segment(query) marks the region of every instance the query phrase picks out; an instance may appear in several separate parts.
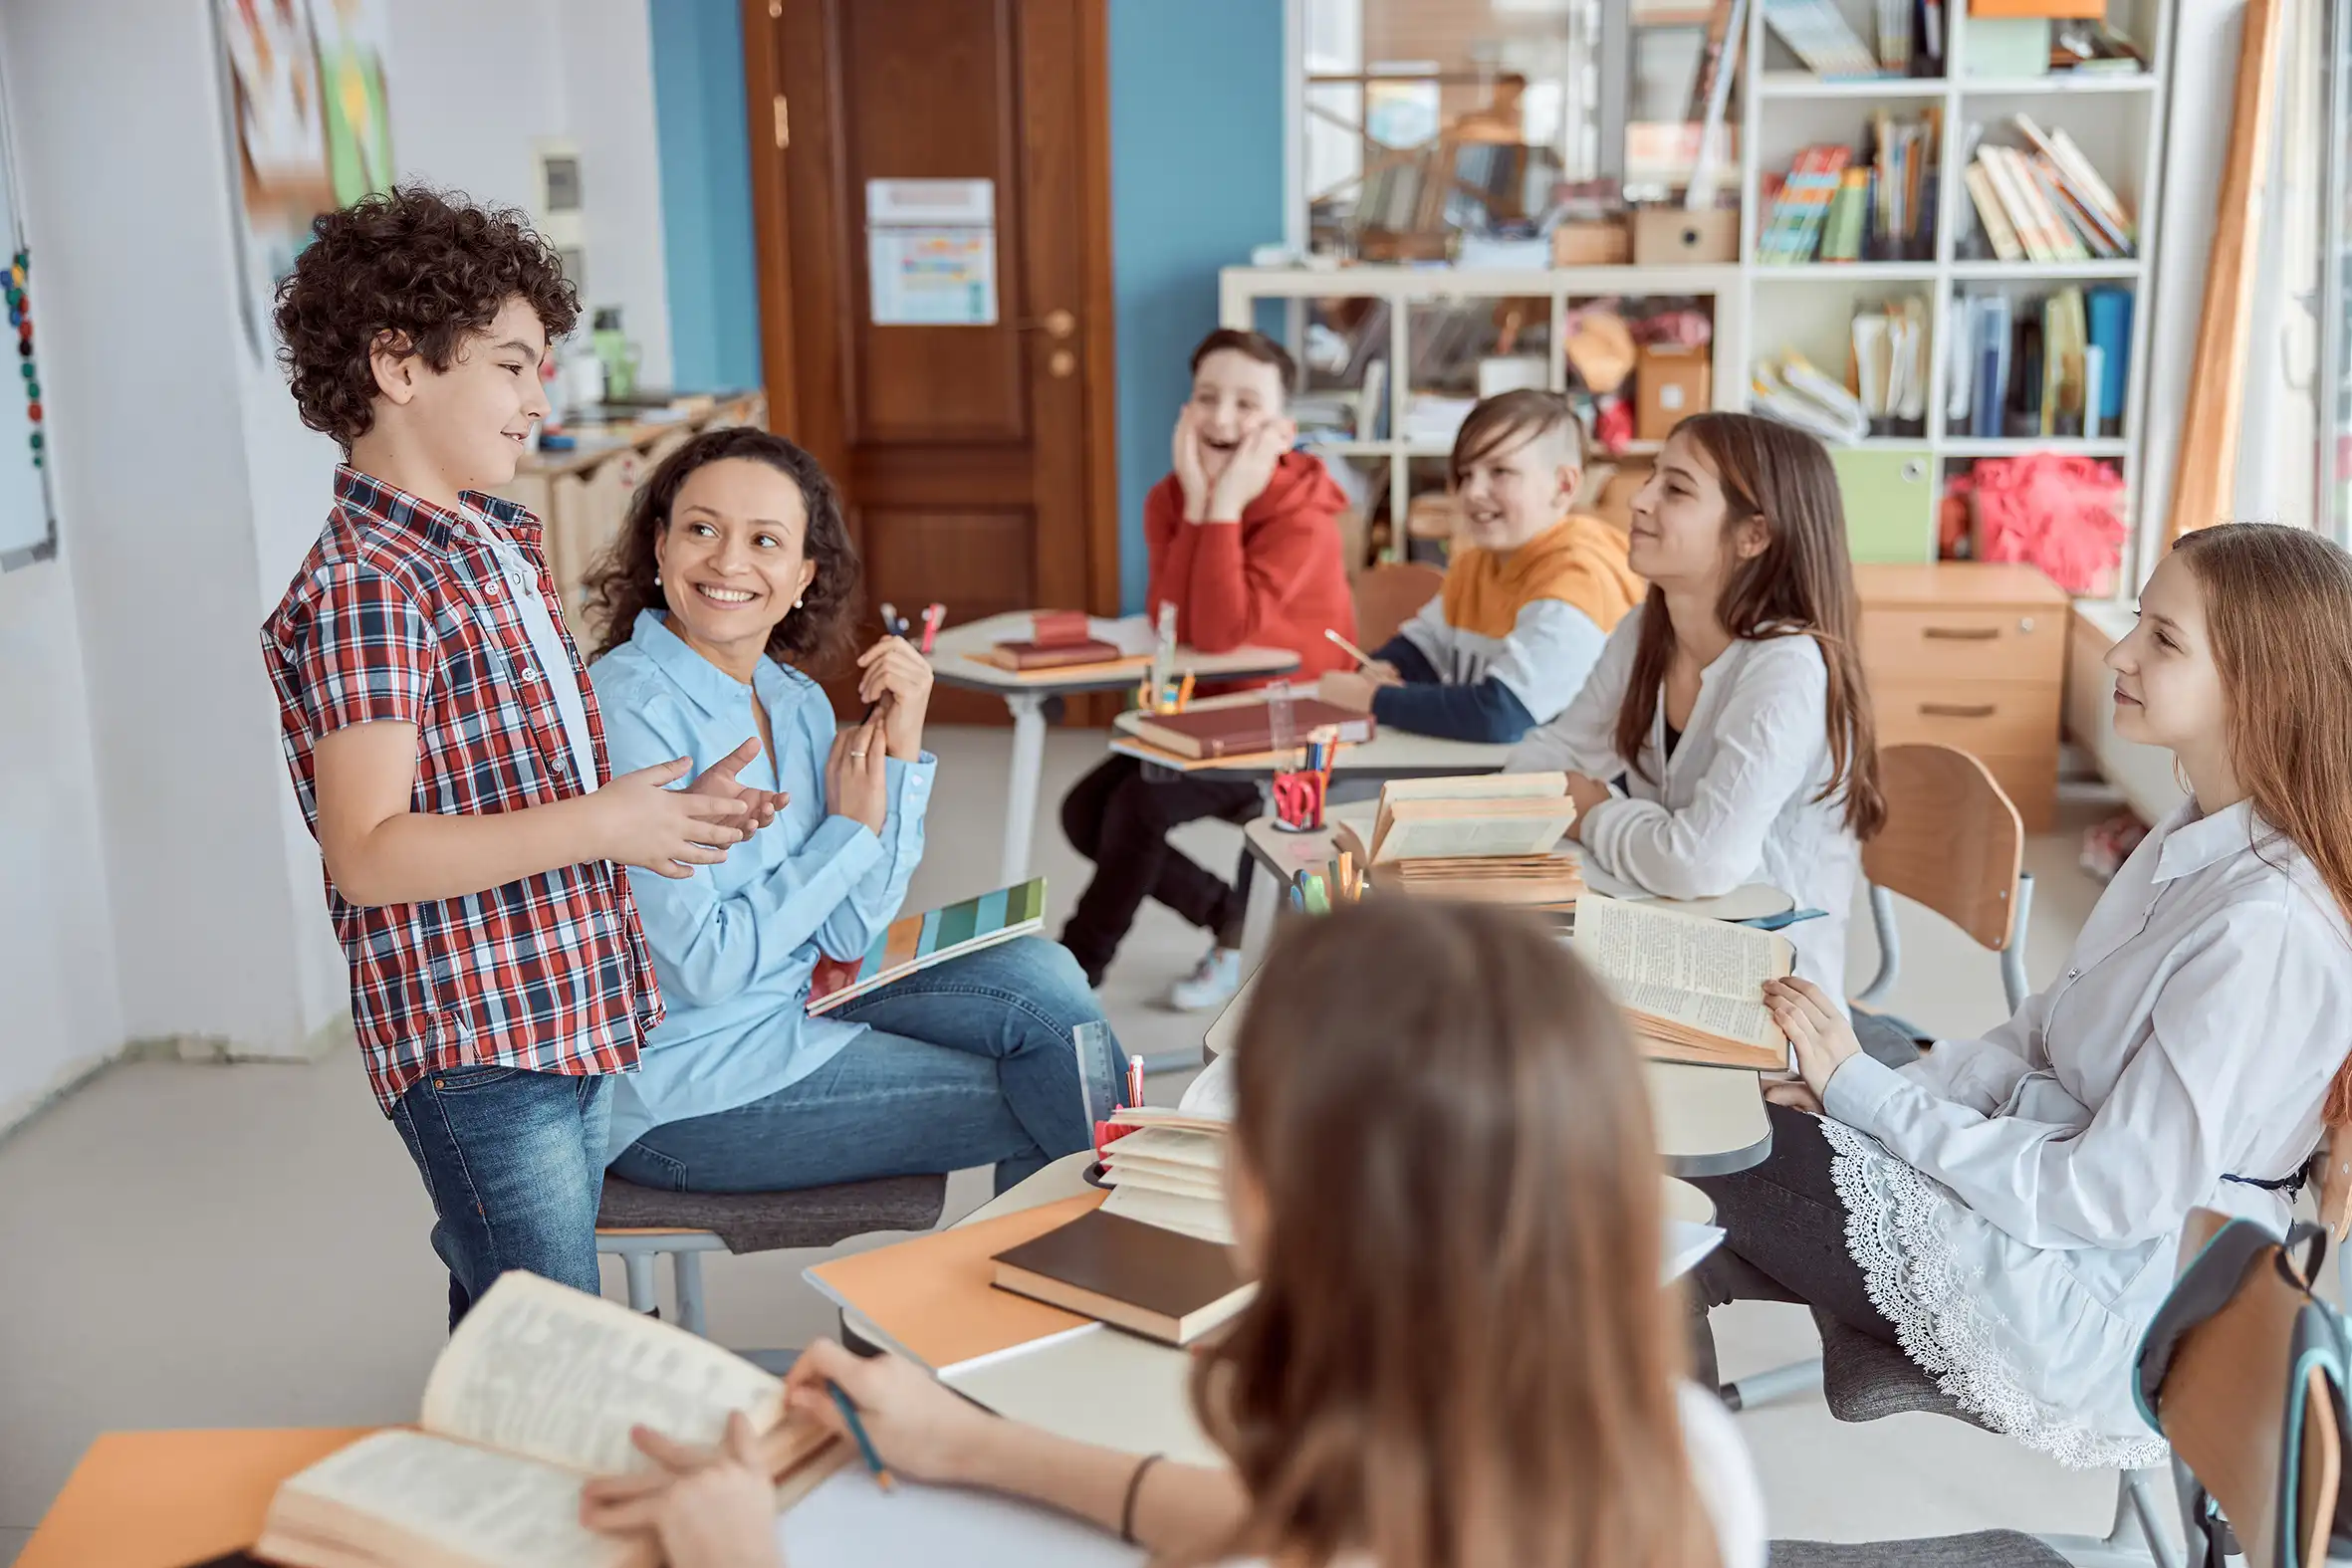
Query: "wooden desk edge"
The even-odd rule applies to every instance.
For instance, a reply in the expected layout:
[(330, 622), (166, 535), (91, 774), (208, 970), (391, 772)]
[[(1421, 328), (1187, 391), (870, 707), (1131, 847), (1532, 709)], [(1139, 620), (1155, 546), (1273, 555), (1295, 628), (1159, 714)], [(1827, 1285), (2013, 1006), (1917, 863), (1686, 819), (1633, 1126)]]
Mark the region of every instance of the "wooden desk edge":
[(179, 1568), (254, 1544), (274, 1492), (285, 1478), (381, 1428), (208, 1429), (101, 1433), (91, 1444), (17, 1559), (18, 1568)]

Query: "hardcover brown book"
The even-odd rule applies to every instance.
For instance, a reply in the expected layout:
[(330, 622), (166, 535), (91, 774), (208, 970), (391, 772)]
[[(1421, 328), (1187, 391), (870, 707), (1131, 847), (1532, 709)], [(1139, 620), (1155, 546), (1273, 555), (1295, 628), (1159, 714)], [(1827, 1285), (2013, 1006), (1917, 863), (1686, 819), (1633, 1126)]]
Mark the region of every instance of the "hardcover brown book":
[(1089, 1316), (1166, 1344), (1185, 1346), (1245, 1306), (1256, 1287), (1236, 1274), (1232, 1253), (1223, 1245), (1097, 1210), (1025, 1243), (996, 1254), (996, 1286)]
[[(998, 643), (978, 658), (1004, 669), (1020, 671), (1115, 663), (1128, 659), (1115, 644), (1092, 639), (1073, 642), (1054, 643), (1035, 641), (1011, 641)], [(1140, 667), (1147, 659), (1143, 656), (1134, 656), (1133, 661)]]
[[(1270, 706), (1263, 700), (1192, 708), (1180, 713), (1142, 716), (1133, 724), (1133, 734), (1144, 743), (1181, 757), (1198, 760), (1263, 755), (1275, 749)], [(1377, 731), (1372, 717), (1309, 698), (1294, 698), (1291, 704), (1294, 740), (1302, 747), (1314, 731), (1330, 729), (1339, 742), (1357, 745), (1370, 740)]]
[[(285, 1480), (270, 1505), (256, 1556), (295, 1568), (377, 1568), (392, 1563), (428, 1568), (652, 1568), (660, 1555), (650, 1536), (610, 1537), (589, 1532), (579, 1520), (581, 1487), (589, 1476), (646, 1467), (629, 1439), (639, 1423), (695, 1445), (715, 1445), (736, 1410), (763, 1433), (785, 1422), (781, 1381), (709, 1341), (580, 1291), (523, 1272), (509, 1272), (475, 1305), (439, 1356), (424, 1392), (419, 1430), (386, 1430), (361, 1439)], [(773, 1452), (783, 1474), (780, 1508), (796, 1501), (846, 1458), (847, 1451), (814, 1423), (795, 1423), (792, 1440)]]

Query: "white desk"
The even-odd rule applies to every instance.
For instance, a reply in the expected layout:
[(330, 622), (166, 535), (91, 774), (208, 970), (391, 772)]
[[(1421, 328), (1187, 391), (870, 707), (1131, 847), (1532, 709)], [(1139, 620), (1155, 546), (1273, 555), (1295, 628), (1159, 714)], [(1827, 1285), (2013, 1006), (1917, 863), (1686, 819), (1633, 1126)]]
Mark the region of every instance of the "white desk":
[[(1326, 827), (1302, 832), (1285, 828), (1272, 813), (1245, 824), (1245, 839), (1252, 858), (1287, 885), (1298, 870), (1321, 872), (1337, 855), (1330, 823), (1332, 816), (1353, 814), (1360, 837), (1368, 835), (1375, 814), (1370, 802), (1354, 802), (1343, 808), (1326, 808)], [(1692, 900), (1661, 899), (1622, 884), (1591, 866), (1581, 871), (1591, 892), (1711, 919), (1746, 920), (1786, 913), (1795, 906), (1789, 894), (1764, 884), (1746, 884), (1718, 897)]]
[[(1027, 879), (1045, 742), (1047, 702), (1057, 696), (1136, 688), (1149, 664), (1140, 659), (1113, 664), (1021, 672), (1006, 670), (979, 657), (1000, 641), (1028, 639), (1034, 626), (1030, 612), (1015, 612), (943, 629), (929, 657), (937, 683), (961, 689), (990, 692), (1002, 697), (1011, 713), (1014, 733), (1000, 878), (1002, 886)], [(1174, 651), (1173, 668), (1207, 681), (1283, 673), (1298, 665), (1297, 653), (1285, 649), (1243, 647), (1214, 655), (1182, 647)]]
[[(1499, 772), (1512, 749), (1510, 745), (1450, 741), (1383, 727), (1366, 743), (1341, 746), (1333, 765), (1334, 786), (1341, 779), (1377, 782), (1397, 778), (1445, 777)], [(1109, 750), (1179, 774), (1214, 780), (1256, 781), (1272, 778), (1277, 762), (1273, 754), (1193, 762), (1177, 759), (1136, 739), (1132, 732), (1138, 716), (1128, 712), (1116, 718)]]
[[(1218, 1466), (1227, 1461), (1200, 1429), (1189, 1404), (1190, 1353), (1099, 1325), (1037, 1347), (982, 1358), (945, 1374), (941, 1380), (989, 1410), (1063, 1437), (1139, 1455), (1159, 1453), (1181, 1461)], [(958, 1223), (971, 1225), (1087, 1192), (1082, 1173), (1094, 1156), (1089, 1150), (1058, 1160)], [(1665, 1177), (1664, 1205), (1668, 1218), (1693, 1224), (1711, 1224), (1713, 1204), (1688, 1183)], [(844, 1328), (873, 1344), (879, 1337), (852, 1312), (842, 1312)]]
[[(1686, 1178), (1728, 1175), (1761, 1163), (1770, 1153), (1771, 1133), (1757, 1071), (1645, 1060), (1644, 1066), (1661, 1157), (1670, 1176)], [(1257, 976), (1246, 981), (1203, 1038), (1203, 1053), (1212, 1062), (1232, 1051)]]

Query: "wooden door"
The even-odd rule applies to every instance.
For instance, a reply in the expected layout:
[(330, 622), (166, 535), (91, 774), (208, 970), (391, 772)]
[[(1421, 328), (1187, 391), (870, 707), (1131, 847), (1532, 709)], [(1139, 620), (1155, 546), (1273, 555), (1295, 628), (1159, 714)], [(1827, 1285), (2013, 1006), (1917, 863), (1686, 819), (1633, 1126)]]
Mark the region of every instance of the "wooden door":
[[(778, 430), (808, 446), (839, 484), (866, 572), (864, 637), (872, 635), (884, 600), (911, 616), (932, 600), (946, 603), (950, 624), (1032, 606), (1116, 611), (1118, 573), (1112, 377), (1104, 0), (745, 0), (765, 371)], [(869, 180), (989, 180), (994, 191), (996, 307), (991, 325), (876, 325), (868, 258)], [(950, 722), (1004, 722), (1001, 701), (941, 690), (932, 713)]]

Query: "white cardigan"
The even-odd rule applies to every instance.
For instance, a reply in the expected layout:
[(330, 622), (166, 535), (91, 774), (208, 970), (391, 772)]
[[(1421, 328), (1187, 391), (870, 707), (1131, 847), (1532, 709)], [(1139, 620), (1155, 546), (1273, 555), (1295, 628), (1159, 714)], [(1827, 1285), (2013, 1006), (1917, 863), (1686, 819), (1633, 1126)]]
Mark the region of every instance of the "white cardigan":
[(1984, 1038), (1939, 1042), (1920, 1063), (1898, 1071), (1862, 1055), (1840, 1064), (1824, 1095), (1836, 1187), (1848, 1210), (1847, 1245), (1911, 1357), (1995, 1428), (2077, 1466), (2161, 1463), (2166, 1447), (2135, 1413), (2130, 1370), (2138, 1342), (2171, 1284), (2187, 1211), (2206, 1206), (2284, 1232), (2289, 1207), (2278, 1194), (2225, 1176), (2277, 1181), (2298, 1171), (2319, 1143), (2323, 1098), (2352, 1038), (2352, 927), (2303, 854), (2241, 802), (2206, 818), (2191, 800), (2153, 830), (2121, 869), (2084, 924), (2062, 977)]
[(1606, 783), (1622, 777), (1624, 791), (1587, 812), (1580, 829), (1584, 855), (1609, 875), (1660, 897), (1712, 897), (1749, 883), (1767, 883), (1826, 916), (1788, 927), (1796, 971), (1843, 1004), (1846, 934), (1859, 871), (1859, 844), (1844, 822), (1844, 792), (1816, 799), (1833, 776), (1826, 722), (1827, 666), (1813, 637), (1801, 633), (1736, 641), (1702, 672), (1699, 696), (1672, 759), (1665, 759), (1663, 694), (1638, 760), (1619, 756), (1614, 739), (1646, 607), (1637, 607), (1615, 627), (1588, 681), (1558, 719), (1524, 738), (1507, 759), (1506, 772), (1574, 771)]

